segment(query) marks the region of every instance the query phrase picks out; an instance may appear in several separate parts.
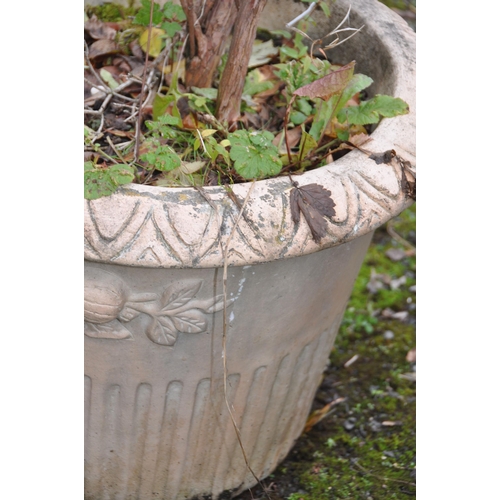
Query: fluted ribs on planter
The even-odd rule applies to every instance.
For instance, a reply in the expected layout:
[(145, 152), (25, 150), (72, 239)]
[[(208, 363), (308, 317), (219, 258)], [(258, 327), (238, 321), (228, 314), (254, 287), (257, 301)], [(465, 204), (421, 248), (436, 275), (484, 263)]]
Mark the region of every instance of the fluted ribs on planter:
[[(222, 393), (213, 391), (210, 379), (204, 378), (189, 390), (178, 380), (169, 382), (163, 398), (162, 412), (151, 412), (153, 395), (152, 384), (142, 382), (128, 391), (109, 380), (98, 383), (85, 376), (87, 413), (100, 398), (103, 402), (101, 414), (92, 414), (92, 427), (100, 430), (98, 439), (93, 439), (87, 452), (99, 457), (98, 464), (90, 474), (93, 482), (98, 484), (98, 497), (87, 492), (86, 499), (113, 499), (124, 498), (151, 499), (182, 499), (195, 497), (201, 490), (216, 497), (226, 489), (234, 489), (237, 481), (245, 475), (246, 466)], [(228, 400), (240, 429), (243, 443), (252, 468), (259, 477), (267, 475), (286, 454), (300, 433), (328, 354), (328, 347), (332, 342), (337, 329), (335, 325), (296, 352), (288, 353), (270, 365), (259, 367), (251, 373), (229, 375), (227, 380)], [(239, 489), (242, 490), (256, 482), (249, 472)], [(154, 455), (154, 462), (145, 458), (146, 449), (150, 456)], [(178, 419), (181, 412), (185, 417)]]

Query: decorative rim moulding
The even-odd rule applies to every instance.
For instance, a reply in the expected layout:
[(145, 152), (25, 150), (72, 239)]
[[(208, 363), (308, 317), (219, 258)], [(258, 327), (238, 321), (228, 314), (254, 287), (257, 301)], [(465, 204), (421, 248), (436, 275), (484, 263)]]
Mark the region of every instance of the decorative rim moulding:
[[(238, 207), (231, 201), (223, 187), (206, 187), (201, 190), (188, 187), (168, 188), (133, 184), (121, 188), (111, 196), (85, 202), (85, 260), (141, 267), (206, 268), (223, 267), (223, 252), (239, 213)], [(314, 242), (307, 224), (303, 217), (296, 226), (292, 220), (290, 206), (291, 181), (286, 177), (257, 181), (249, 198), (244, 213), (231, 240), (227, 264), (241, 266), (304, 255), (344, 243), (372, 231), (414, 203), (404, 195), (401, 183), (401, 169), (394, 159), (391, 164), (378, 164), (363, 152), (355, 150), (329, 165), (292, 177), (300, 186), (316, 183), (331, 191), (335, 206), (336, 215), (327, 221), (327, 235), (318, 243)], [(370, 152), (379, 153), (392, 150), (415, 167), (416, 160), (415, 35), (402, 19), (389, 9), (364, 1), (368, 8), (361, 18), (356, 12), (356, 22), (365, 24), (364, 31), (379, 40), (388, 59), (384, 73), (391, 76), (390, 89), (378, 89), (378, 93), (389, 93), (406, 101), (410, 109), (409, 114), (383, 120), (371, 135), (371, 141), (365, 146)], [(231, 186), (242, 204), (252, 186), (251, 182)], [(364, 68), (370, 65), (369, 56), (365, 56), (364, 66), (355, 70), (370, 75)], [(347, 10), (349, 2), (338, 0), (334, 6)], [(376, 9), (377, 16), (371, 16), (370, 8)], [(362, 43), (355, 36), (350, 42)], [(395, 24), (399, 25), (397, 30), (391, 29)]]

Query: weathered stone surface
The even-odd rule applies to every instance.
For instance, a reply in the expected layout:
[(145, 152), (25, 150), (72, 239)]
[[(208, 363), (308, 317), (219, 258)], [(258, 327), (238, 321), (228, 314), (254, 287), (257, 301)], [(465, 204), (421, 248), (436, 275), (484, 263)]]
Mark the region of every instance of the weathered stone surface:
[[(205, 188), (210, 204), (196, 189), (127, 186), (112, 196), (85, 203), (86, 304), (85, 311), (85, 499), (92, 500), (127, 498), (177, 500), (209, 495), (215, 498), (226, 489), (238, 493), (256, 482), (247, 469), (228, 413), (224, 393), (224, 355), (227, 366), (227, 397), (252, 468), (259, 478), (266, 477), (287, 454), (302, 430), (341, 321), (345, 307), (374, 229), (410, 205), (401, 188), (401, 172), (397, 165), (377, 164), (358, 150), (325, 167), (294, 178), (301, 185), (317, 183), (332, 191), (336, 214), (328, 223), (327, 236), (316, 244), (302, 215), (298, 226), (293, 223), (290, 210), (290, 181), (284, 178), (257, 182), (229, 246), (226, 307), (224, 312), (222, 257), (239, 213), (222, 188)], [(357, 61), (357, 70), (369, 75), (378, 83), (373, 92), (399, 96), (410, 104), (411, 114), (382, 121), (371, 137), (370, 150), (379, 153), (392, 149), (415, 166), (415, 35), (396, 15), (375, 0), (353, 1), (351, 26), (366, 25), (362, 32), (334, 52), (341, 59)], [(289, 0), (269, 0), (262, 21), (281, 28), (304, 8), (303, 4)], [(319, 10), (318, 37), (342, 20), (350, 1), (338, 0), (334, 5), (335, 19), (327, 25)], [(234, 192), (243, 202), (252, 184), (234, 185)], [(227, 331), (225, 353), (223, 347), (224, 323)]]

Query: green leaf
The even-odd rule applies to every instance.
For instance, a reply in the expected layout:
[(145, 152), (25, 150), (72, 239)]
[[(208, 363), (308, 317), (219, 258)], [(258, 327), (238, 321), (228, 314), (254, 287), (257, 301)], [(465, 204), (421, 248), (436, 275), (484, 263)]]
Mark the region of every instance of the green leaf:
[(112, 90), (116, 89), (119, 85), (119, 84), (114, 78), (110, 72), (102, 68), (100, 71), (100, 75), (103, 80), (107, 83), (111, 90)]
[(268, 80), (262, 80), (262, 74), (259, 68), (250, 71), (245, 79), (245, 83), (243, 93), (247, 95), (251, 96), (269, 89), (273, 87), (273, 83)]
[(166, 2), (163, 8), (163, 13), (166, 19), (172, 20), (175, 19), (181, 22), (186, 20), (186, 16), (182, 7), (171, 2)]
[(193, 86), (192, 85), (191, 89), (194, 94), (204, 97), (207, 99), (214, 101), (217, 99), (217, 95), (218, 93), (217, 89), (213, 88), (200, 88)]
[(165, 125), (180, 126), (182, 125), (182, 121), (179, 117), (170, 115), (168, 114), (162, 114), (164, 115), (158, 117), (158, 122), (161, 124)]
[(303, 123), (303, 122), (307, 120), (307, 116), (303, 113), (299, 111), (292, 111), (290, 114), (290, 121), (295, 125), (299, 125)]
[(135, 171), (133, 167), (123, 164), (116, 164), (106, 168), (98, 168), (90, 160), (84, 163), (84, 198), (90, 200), (99, 198), (110, 195), (115, 192), (119, 185), (127, 184), (133, 181), (135, 176)]
[(365, 75), (361, 74), (355, 74), (346, 86), (343, 92), (337, 107), (338, 111), (339, 110), (344, 107), (347, 102), (359, 92), (370, 86), (374, 82), (371, 78)]
[(401, 99), (385, 95), (376, 95), (372, 100), (375, 108), (379, 114), (385, 117), (394, 117), (400, 115), (407, 114), (409, 111), (409, 107), (407, 103)]
[(88, 170), (84, 172), (84, 198), (91, 200), (100, 198), (104, 196), (108, 196), (115, 192), (118, 187), (118, 185), (114, 183), (106, 169), (94, 169), (92, 170)]
[(398, 115), (407, 114), (409, 111), (408, 104), (401, 99), (383, 95), (378, 95), (367, 101), (362, 102), (359, 106), (351, 106), (343, 109), (339, 116), (339, 122), (343, 123), (346, 119), (350, 124), (357, 125), (362, 125), (376, 123), (379, 121), (381, 116), (388, 117), (393, 117)]
[(310, 128), (309, 133), (316, 141), (320, 138), (322, 130), (325, 125), (325, 120), (323, 119), (318, 119), (313, 122), (313, 123)]
[(134, 180), (135, 174), (134, 168), (129, 165), (123, 164), (116, 164), (111, 166), (108, 170), (110, 177), (115, 184), (119, 185), (130, 184)]
[(285, 30), (281, 30), (277, 29), (279, 30), (274, 30), (270, 31), (270, 34), (282, 37), (286, 39), (290, 39), (292, 36), (292, 35), (289, 31)]
[(264, 132), (250, 133), (244, 129), (230, 134), (228, 138), (231, 144), (230, 157), (233, 161), (236, 172), (245, 179), (259, 179), (276, 175), (281, 171), (282, 165), (277, 147), (272, 144), (273, 135), (269, 132)]
[(300, 143), (299, 150), (299, 162), (312, 150), (317, 149), (318, 145), (317, 141), (309, 134), (303, 130)]
[(158, 146), (155, 150), (151, 151), (140, 156), (140, 159), (144, 161), (150, 165), (157, 170), (162, 171), (167, 171), (167, 172), (179, 167), (181, 164), (181, 160), (179, 156), (168, 146)]
[(347, 120), (350, 124), (359, 125), (378, 123), (379, 119), (379, 115), (376, 111), (365, 105), (367, 103), (363, 102), (358, 106), (352, 106), (345, 108), (339, 112), (338, 117), (340, 123), (343, 123)]
[[(134, 19), (134, 24), (137, 24), (145, 26), (149, 26), (150, 14), (151, 4), (150, 0), (141, 0), (142, 5)], [(153, 7), (153, 25), (159, 24), (162, 21), (163, 17), (159, 4), (155, 3)]]
[(182, 26), (178, 23), (174, 21), (175, 22), (170, 22), (168, 21), (162, 24), (162, 28), (171, 39), (174, 35), (182, 30)]
[(175, 96), (169, 95), (163, 96), (157, 93), (153, 101), (153, 120), (157, 120), (159, 116), (164, 115), (168, 107), (171, 103), (175, 101)]
[(323, 11), (327, 18), (328, 16), (328, 19), (331, 15), (331, 12), (329, 6), (324, 2), (320, 2), (320, 4), (319, 4)]
[(296, 50), (290, 47), (286, 46), (282, 46), (280, 49), (280, 54), (289, 57), (287, 58), (298, 59), (299, 57), (299, 52)]
[(349, 140), (349, 132), (346, 130), (336, 130), (337, 136), (341, 141), (345, 141), (344, 142)]
[(310, 116), (313, 112), (313, 108), (309, 102), (306, 98), (301, 98), (297, 99), (296, 103), (298, 110), (307, 116)]

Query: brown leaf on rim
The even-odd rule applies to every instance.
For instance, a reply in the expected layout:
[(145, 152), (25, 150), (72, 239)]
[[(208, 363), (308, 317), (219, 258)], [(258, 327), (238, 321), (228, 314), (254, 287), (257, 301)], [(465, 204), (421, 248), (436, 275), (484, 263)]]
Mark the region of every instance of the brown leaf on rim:
[(392, 149), (381, 153), (374, 153), (369, 156), (369, 158), (373, 160), (378, 164), (384, 163), (386, 164), (390, 164), (393, 158), (396, 157), (396, 151)]
[(358, 133), (360, 134), (351, 135), (349, 138), (349, 143), (358, 148), (359, 148), (364, 145), (365, 145), (373, 140), (370, 136), (364, 133)]
[(303, 186), (299, 186), (294, 182), (294, 189), (291, 190), (290, 197), (292, 219), (295, 224), (299, 223), (301, 211), (304, 216), (313, 236), (313, 240), (317, 243), (326, 235), (327, 224), (324, 216), (331, 217), (336, 215), (334, 208), (335, 204), (331, 198), (331, 192), (318, 184), (314, 183)]
[(400, 165), (402, 170), (402, 178), (401, 182), (402, 184), (402, 188), (404, 192), (406, 197), (416, 200), (416, 174), (411, 169), (411, 163), (408, 161), (400, 161)]
[(333, 95), (341, 93), (345, 88), (347, 84), (353, 77), (355, 61), (353, 61), (348, 64), (319, 79), (296, 90), (293, 94), (299, 96), (314, 98), (318, 97), (326, 101)]

